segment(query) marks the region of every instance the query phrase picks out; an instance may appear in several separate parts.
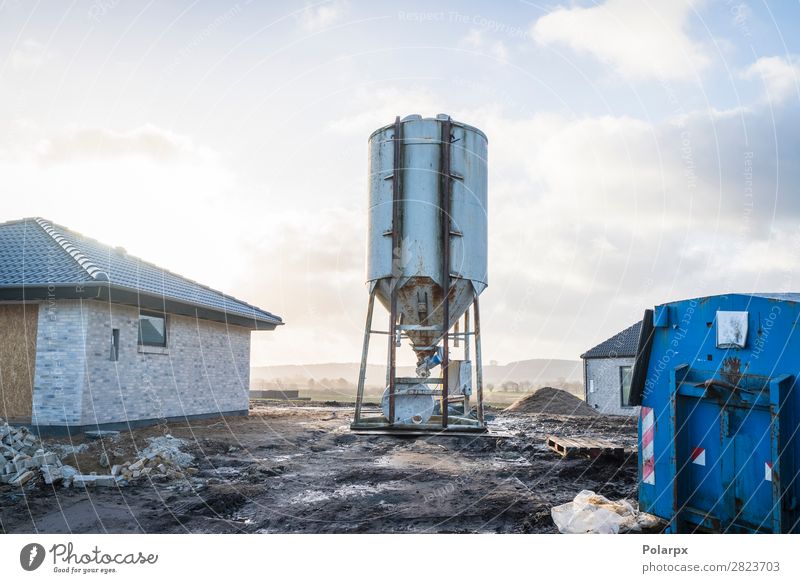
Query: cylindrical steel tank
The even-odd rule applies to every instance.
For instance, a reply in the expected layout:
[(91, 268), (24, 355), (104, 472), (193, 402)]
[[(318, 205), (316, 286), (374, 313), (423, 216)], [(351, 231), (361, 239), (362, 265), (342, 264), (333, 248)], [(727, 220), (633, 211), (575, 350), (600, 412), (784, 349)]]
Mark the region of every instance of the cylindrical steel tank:
[[(399, 180), (400, 199), (399, 252), (395, 262), (398, 315), (403, 326), (439, 327), (438, 330), (407, 330), (407, 334), (419, 356), (429, 355), (442, 336), (443, 264), (444, 245), (449, 244), (450, 289), (448, 329), (463, 315), (473, 301), (487, 286), (487, 137), (480, 130), (442, 115), (432, 118), (411, 115), (400, 120), (401, 132), (399, 150), (395, 149), (395, 123), (378, 129), (369, 137), (369, 221), (367, 255), (367, 281), (376, 287), (376, 296), (389, 310), (392, 284), (394, 180)], [(446, 183), (450, 185), (450, 232), (447, 243), (443, 241), (443, 196)], [(442, 141), (445, 123), (450, 125), (449, 146)], [(443, 180), (442, 168), (449, 168), (451, 180)], [(449, 150), (449, 166), (441, 156)]]

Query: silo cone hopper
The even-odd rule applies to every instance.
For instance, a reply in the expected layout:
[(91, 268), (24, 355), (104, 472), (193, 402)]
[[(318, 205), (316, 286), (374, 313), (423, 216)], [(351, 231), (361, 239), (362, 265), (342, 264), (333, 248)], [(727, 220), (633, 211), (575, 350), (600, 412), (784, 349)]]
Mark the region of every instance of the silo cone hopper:
[[(485, 431), (478, 296), (487, 287), (487, 138), (481, 131), (441, 114), (432, 119), (413, 114), (380, 129), (370, 135), (369, 222), (367, 253), (368, 305), (354, 419), (351, 429), (365, 431), (430, 432), (453, 431)], [(369, 414), (364, 409), (365, 376), (371, 336), (377, 334), (388, 337), (387, 375), (379, 412)], [(414, 376), (397, 376), (397, 350), (405, 342), (416, 355), (416, 368)], [(373, 329), (375, 298), (390, 312), (387, 330)]]

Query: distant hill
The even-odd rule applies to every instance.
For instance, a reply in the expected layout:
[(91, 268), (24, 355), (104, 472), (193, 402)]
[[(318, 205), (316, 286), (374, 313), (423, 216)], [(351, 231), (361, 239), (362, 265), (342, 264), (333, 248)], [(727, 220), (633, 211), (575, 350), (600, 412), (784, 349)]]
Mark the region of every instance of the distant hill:
[[(529, 383), (535, 387), (562, 381), (569, 383), (582, 382), (582, 362), (578, 360), (540, 359), (531, 359), (500, 365), (483, 364), (484, 382), (498, 387), (507, 382)], [(284, 384), (296, 384), (303, 389), (311, 379), (320, 384), (322, 380), (339, 382), (334, 388), (343, 388), (343, 385), (355, 386), (359, 370), (359, 363), (325, 363), (325, 364), (285, 365), (255, 367), (251, 368), (253, 388), (257, 388), (265, 382), (274, 382), (279, 380)], [(366, 383), (367, 387), (383, 387), (385, 383), (385, 366), (369, 365), (367, 370)], [(410, 367), (398, 367), (398, 376), (414, 376), (414, 368)]]

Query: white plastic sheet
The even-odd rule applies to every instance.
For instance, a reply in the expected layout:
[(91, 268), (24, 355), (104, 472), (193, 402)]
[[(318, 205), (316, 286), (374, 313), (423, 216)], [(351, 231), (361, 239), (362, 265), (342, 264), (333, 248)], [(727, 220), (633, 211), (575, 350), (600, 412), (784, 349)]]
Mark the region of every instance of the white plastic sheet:
[(551, 515), (560, 533), (577, 534), (581, 533), (612, 534), (628, 532), (638, 532), (645, 528), (652, 528), (658, 524), (658, 519), (651, 515), (639, 512), (626, 500), (613, 502), (602, 496), (588, 490), (582, 490), (572, 502), (551, 508)]

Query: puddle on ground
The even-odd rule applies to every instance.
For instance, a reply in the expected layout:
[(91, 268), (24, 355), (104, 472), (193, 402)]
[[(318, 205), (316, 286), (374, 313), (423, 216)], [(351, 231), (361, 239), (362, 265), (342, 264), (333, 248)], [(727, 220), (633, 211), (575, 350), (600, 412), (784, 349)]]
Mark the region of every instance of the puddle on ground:
[(362, 484), (351, 484), (343, 486), (332, 491), (312, 490), (307, 490), (293, 497), (289, 501), (290, 504), (309, 504), (327, 501), (333, 499), (341, 499), (355, 497), (362, 497), (390, 490), (394, 487), (391, 482), (374, 485)]
[(270, 458), (264, 458), (264, 461), (285, 462), (298, 457), (305, 455), (305, 453), (302, 452), (298, 453), (290, 454), (274, 456)]

